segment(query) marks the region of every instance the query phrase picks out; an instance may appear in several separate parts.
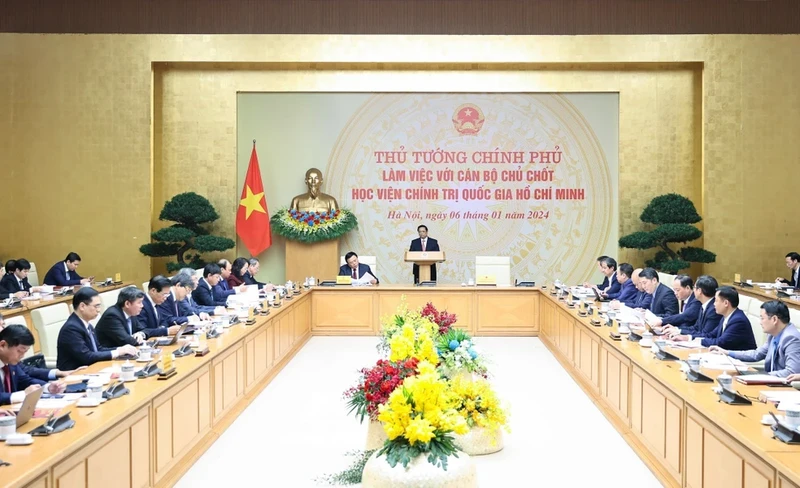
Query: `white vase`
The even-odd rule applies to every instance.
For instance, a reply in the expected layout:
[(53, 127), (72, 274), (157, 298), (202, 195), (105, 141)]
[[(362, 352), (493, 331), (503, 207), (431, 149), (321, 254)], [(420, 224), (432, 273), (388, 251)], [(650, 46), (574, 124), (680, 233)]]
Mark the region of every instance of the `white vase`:
[(398, 463), (393, 469), (386, 460), (386, 456), (377, 457), (377, 452), (370, 457), (365, 466), (362, 476), (362, 487), (367, 488), (469, 488), (477, 487), (477, 477), (475, 463), (466, 453), (459, 452), (458, 457), (449, 456), (446, 471), (440, 467), (434, 465), (429, 462), (425, 453), (411, 460), (407, 468)]
[(381, 449), (388, 437), (381, 423), (377, 421), (370, 420), (367, 430), (367, 433), (365, 450)]
[(485, 428), (476, 426), (470, 429), (468, 433), (454, 436), (454, 444), (461, 450), (471, 456), (491, 454), (499, 451), (504, 448), (503, 433), (502, 429), (498, 428), (493, 431)]

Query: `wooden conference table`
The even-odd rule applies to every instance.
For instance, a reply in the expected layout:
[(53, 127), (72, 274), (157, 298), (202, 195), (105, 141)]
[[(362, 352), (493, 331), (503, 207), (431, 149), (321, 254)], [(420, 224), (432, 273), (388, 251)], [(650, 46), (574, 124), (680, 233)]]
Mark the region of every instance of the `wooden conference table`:
[(765, 290), (757, 286), (752, 287), (743, 287), (732, 284), (727, 284), (736, 288), (739, 293), (762, 301), (780, 300), (787, 304), (788, 307), (800, 310), (800, 301), (793, 298), (779, 298), (775, 290)]
[[(458, 325), (477, 335), (538, 336), (665, 485), (698, 488), (800, 487), (800, 447), (787, 445), (773, 439), (770, 428), (760, 425), (761, 416), (771, 409), (767, 405), (731, 406), (720, 403), (708, 384), (688, 383), (675, 363), (658, 361), (649, 350), (634, 343), (611, 341), (608, 327), (594, 327), (574, 310), (539, 288), (487, 288), (440, 286), (435, 288), (383, 285), (376, 287), (317, 288), (296, 297), (250, 326), (236, 325), (220, 337), (207, 342), (211, 351), (207, 356), (175, 359), (179, 374), (170, 380), (142, 379), (130, 384), (131, 394), (90, 410), (71, 407), (75, 428), (49, 437), (37, 438), (32, 446), (18, 447), (0, 446), (0, 458), (13, 464), (0, 469), (3, 486), (28, 487), (168, 486), (174, 483), (281, 370), (312, 335), (374, 335), (380, 329), (380, 318), (393, 314), (403, 298), (410, 308), (429, 302), (458, 315)], [(753, 396), (766, 387), (736, 387), (741, 392)], [(20, 430), (26, 431), (42, 422), (36, 419)], [(105, 362), (89, 368), (96, 371), (110, 364)]]

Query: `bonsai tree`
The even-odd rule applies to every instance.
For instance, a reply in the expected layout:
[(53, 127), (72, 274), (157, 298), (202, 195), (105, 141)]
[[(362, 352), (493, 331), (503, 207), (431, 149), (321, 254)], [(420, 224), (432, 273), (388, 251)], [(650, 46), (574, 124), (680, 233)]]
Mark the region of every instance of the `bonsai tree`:
[(214, 208), (206, 198), (193, 192), (187, 192), (175, 196), (170, 200), (166, 202), (159, 216), (159, 220), (176, 222), (175, 224), (152, 233), (151, 237), (155, 242), (142, 245), (139, 249), (142, 254), (152, 257), (165, 257), (176, 256), (177, 260), (167, 262), (167, 271), (172, 272), (184, 267), (200, 268), (207, 264), (200, 258), (200, 253), (223, 251), (233, 248), (236, 244), (233, 240), (217, 236), (209, 235), (209, 231), (200, 226), (217, 220), (219, 216)]
[(680, 270), (690, 268), (691, 262), (706, 263), (714, 263), (716, 258), (716, 254), (701, 248), (688, 246), (676, 251), (670, 248), (669, 243), (684, 243), (696, 240), (702, 236), (702, 231), (692, 225), (702, 220), (692, 202), (688, 198), (672, 193), (655, 197), (645, 208), (640, 217), (643, 222), (655, 226), (652, 230), (636, 232), (623, 237), (619, 241), (620, 247), (638, 249), (660, 248), (653, 258), (645, 262), (647, 266), (672, 274), (677, 274)]

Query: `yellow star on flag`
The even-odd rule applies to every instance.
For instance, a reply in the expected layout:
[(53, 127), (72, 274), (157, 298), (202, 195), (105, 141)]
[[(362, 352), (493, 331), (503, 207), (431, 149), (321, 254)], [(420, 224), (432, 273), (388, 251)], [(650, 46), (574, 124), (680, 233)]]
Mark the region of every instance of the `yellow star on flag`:
[(254, 195), (249, 185), (246, 185), (246, 197), (241, 200), (239, 204), (246, 208), (246, 219), (249, 219), (250, 215), (255, 211), (267, 214), (265, 210), (261, 204), (261, 199), (265, 196), (263, 191)]

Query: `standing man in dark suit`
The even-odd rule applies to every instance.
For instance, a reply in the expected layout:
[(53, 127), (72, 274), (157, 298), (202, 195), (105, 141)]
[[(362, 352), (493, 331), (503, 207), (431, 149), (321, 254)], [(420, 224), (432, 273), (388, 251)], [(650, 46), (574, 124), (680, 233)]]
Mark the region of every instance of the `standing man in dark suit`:
[(341, 266), (339, 272), (339, 276), (350, 276), (354, 280), (359, 279), (367, 273), (368, 273), (374, 277), (370, 281), (371, 284), (379, 284), (379, 280), (372, 271), (369, 265), (359, 263), (358, 256), (355, 252), (350, 251), (345, 256), (346, 264)]
[(800, 253), (794, 252), (790, 252), (785, 257), (785, 264), (791, 271), (791, 276), (789, 280), (778, 277), (775, 282), (784, 284), (794, 288), (800, 288)]
[(700, 307), (697, 320), (692, 324), (686, 324), (679, 326), (672, 324), (664, 326), (664, 333), (672, 338), (681, 335), (687, 336), (682, 339), (675, 340), (691, 340), (691, 337), (702, 337), (711, 333), (717, 326), (722, 318), (716, 311), (714, 305), (714, 301), (718, 287), (718, 282), (712, 276), (706, 275), (702, 275), (697, 280), (694, 286), (694, 296)]
[(148, 284), (148, 290), (142, 302), (142, 310), (134, 319), (134, 333), (144, 333), (144, 339), (177, 334), (180, 327), (161, 312), (161, 306), (171, 295), (170, 287), (171, 281), (160, 274), (151, 278)]
[(129, 286), (120, 290), (116, 304), (106, 309), (97, 324), (95, 330), (101, 346), (108, 348), (118, 347), (127, 344), (133, 346), (142, 344), (146, 336), (145, 332), (139, 330), (137, 317), (143, 309), (145, 296), (143, 291), (134, 286)]
[(694, 295), (694, 284), (692, 279), (686, 275), (676, 275), (673, 281), (672, 287), (675, 295), (679, 302), (679, 313), (673, 315), (669, 315), (656, 319), (655, 323), (651, 324), (654, 327), (665, 325), (672, 325), (679, 327), (692, 325), (696, 323), (700, 313), (701, 305)]
[(32, 287), (28, 281), (27, 275), (31, 268), (30, 262), (25, 259), (18, 259), (15, 264), (16, 268), (13, 273), (7, 273), (0, 281), (0, 290), (10, 295), (19, 296), (26, 296), (30, 293), (41, 291), (41, 287)]
[(136, 347), (127, 344), (116, 348), (107, 348), (100, 345), (94, 329), (90, 322), (96, 318), (102, 305), (97, 291), (89, 287), (82, 287), (73, 296), (73, 312), (59, 331), (57, 342), (57, 367), (61, 370), (73, 370), (83, 366), (88, 366), (96, 362), (111, 360), (123, 355), (137, 355)]
[[(440, 250), (437, 239), (428, 238), (428, 228), (424, 225), (419, 225), (417, 229), (419, 237), (411, 241), (409, 251), (416, 252), (439, 252)], [(419, 267), (417, 264), (413, 264), (412, 270), (415, 284), (419, 283)], [(437, 281), (437, 273), (436, 266), (434, 263), (431, 267), (431, 281)]]
[(64, 261), (54, 264), (46, 274), (43, 282), (45, 285), (56, 286), (73, 286), (86, 284), (92, 281), (92, 277), (87, 278), (83, 278), (77, 273), (77, 269), (81, 262), (81, 258), (76, 252), (70, 252), (66, 257)]
[(13, 324), (0, 331), (0, 405), (4, 405), (22, 402), (27, 394), (43, 387), (52, 394), (64, 393), (66, 386), (63, 382), (49, 383), (30, 377), (18, 363), (22, 360), (29, 348), (33, 346), (34, 338), (31, 332), (23, 325)]
[(670, 288), (665, 285), (660, 283), (657, 271), (652, 268), (645, 268), (640, 272), (639, 277), (640, 282), (646, 293), (650, 294), (652, 298), (650, 306), (652, 313), (659, 317), (678, 314), (678, 302), (674, 292)]

